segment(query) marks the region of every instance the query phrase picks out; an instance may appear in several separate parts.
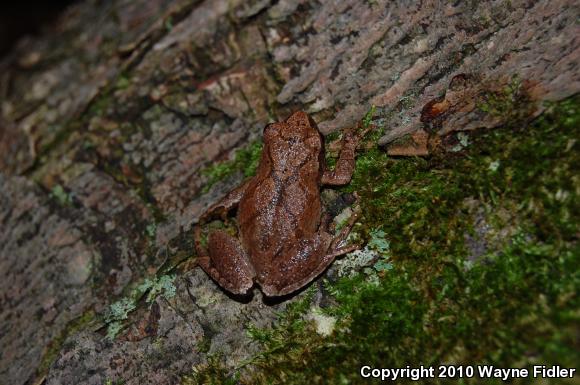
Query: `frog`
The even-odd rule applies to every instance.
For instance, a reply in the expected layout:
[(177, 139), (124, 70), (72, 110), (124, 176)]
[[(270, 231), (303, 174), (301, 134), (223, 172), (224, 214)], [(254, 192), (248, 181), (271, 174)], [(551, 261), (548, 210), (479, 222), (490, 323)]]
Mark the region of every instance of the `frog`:
[[(225, 290), (235, 295), (246, 295), (256, 283), (267, 297), (278, 297), (288, 295), (304, 287), (325, 271), (336, 257), (356, 250), (359, 245), (343, 245), (358, 215), (355, 211), (342, 229), (335, 235), (331, 216), (324, 210), (321, 198), (321, 187), (326, 186), (341, 186), (349, 183), (354, 171), (357, 146), (363, 135), (357, 134), (354, 129), (346, 130), (343, 134), (341, 146), (335, 167), (331, 169), (326, 166), (324, 138), (313, 119), (304, 111), (296, 111), (284, 121), (268, 124), (263, 131), (263, 148), (255, 175), (227, 194), (224, 198), (208, 208), (199, 218), (194, 228), (194, 245), (197, 255), (197, 264)], [(212, 220), (219, 219), (226, 221), (236, 209), (237, 237), (222, 229), (210, 230), (204, 243), (202, 226)]]

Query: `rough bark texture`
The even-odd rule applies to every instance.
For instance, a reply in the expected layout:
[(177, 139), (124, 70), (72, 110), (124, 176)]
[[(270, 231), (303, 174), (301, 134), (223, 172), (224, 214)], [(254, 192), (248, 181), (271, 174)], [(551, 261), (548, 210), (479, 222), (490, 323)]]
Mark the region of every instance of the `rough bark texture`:
[[(204, 194), (207, 178), (199, 170), (230, 157), (233, 150), (259, 138), (262, 126), (299, 108), (311, 112), (325, 134), (357, 124), (372, 104), (378, 107), (376, 123), (387, 129), (379, 142), (395, 154), (406, 151), (391, 143), (409, 134), (419, 146), (428, 137), (501, 124), (501, 118), (475, 108), (484, 94), (501, 88), (517, 75), (535, 107), (533, 114), (541, 112), (543, 101), (561, 99), (580, 91), (579, 3), (571, 0), (462, 2), (350, 1), (337, 2), (238, 0), (191, 1), (143, 0), (84, 2), (70, 8), (44, 37), (24, 40), (0, 65), (0, 384), (25, 384), (46, 377), (46, 384), (101, 383), (123, 379), (125, 384), (171, 384), (214, 351), (224, 352), (229, 365), (233, 366), (254, 352), (245, 331), (245, 324), (269, 325), (285, 302), (266, 306), (258, 293), (247, 304), (228, 297), (199, 269), (177, 273), (175, 297), (160, 298), (130, 315), (131, 327), (111, 342), (98, 325), (71, 330), (71, 322), (91, 312), (101, 313), (129, 284), (149, 275), (167, 260), (193, 256), (190, 228), (205, 208), (241, 180), (241, 174), (221, 182)], [(426, 148), (406, 152), (424, 154)]]

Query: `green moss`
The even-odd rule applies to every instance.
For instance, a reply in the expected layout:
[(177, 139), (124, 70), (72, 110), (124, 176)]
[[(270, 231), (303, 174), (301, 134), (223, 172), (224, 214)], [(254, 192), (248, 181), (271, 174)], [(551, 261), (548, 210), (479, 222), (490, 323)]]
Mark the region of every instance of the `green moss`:
[[(111, 94), (111, 90), (114, 89), (114, 86), (110, 86), (105, 90), (96, 98), (90, 103), (86, 115), (86, 121), (92, 117), (105, 115), (106, 111), (115, 100)], [(121, 86), (125, 82), (121, 80)]]
[(207, 192), (214, 184), (221, 180), (238, 172), (243, 172), (244, 176), (247, 177), (254, 175), (258, 165), (262, 150), (262, 144), (260, 141), (256, 141), (243, 148), (237, 150), (235, 154), (234, 159), (215, 164), (201, 171), (202, 175), (208, 176), (208, 180), (205, 186), (203, 192)]
[(227, 371), (223, 366), (221, 362), (222, 360), (222, 356), (218, 354), (214, 355), (210, 355), (206, 364), (195, 368), (192, 374), (187, 376), (184, 376), (181, 383), (185, 385), (235, 385), (239, 383), (237, 376), (230, 376)]
[(131, 82), (127, 75), (126, 74), (122, 74), (118, 76), (118, 77), (114, 87), (116, 90), (120, 90), (128, 88), (131, 84)]
[(166, 29), (168, 32), (172, 30), (173, 28), (173, 19), (170, 15), (165, 21), (164, 25)]
[(522, 83), (521, 79), (515, 74), (510, 80), (508, 84), (501, 89), (496, 91), (487, 91), (482, 97), (478, 104), (479, 109), (495, 117), (500, 117), (506, 126), (515, 126), (524, 122), (533, 112), (534, 106)]
[(95, 319), (95, 312), (91, 309), (89, 309), (80, 316), (70, 321), (65, 328), (61, 331), (57, 337), (52, 340), (46, 348), (44, 352), (36, 372), (36, 377), (41, 378), (48, 370), (58, 356), (65, 341), (68, 337), (82, 330)]
[(121, 379), (119, 379), (115, 381), (109, 378), (107, 378), (104, 384), (105, 385), (121, 385), (125, 384), (125, 380)]
[(371, 125), (372, 121), (373, 118), (376, 111), (376, 106), (374, 105), (372, 105), (363, 118), (362, 123), (363, 128), (367, 128)]
[[(298, 312), (291, 310), (270, 330), (250, 329), (251, 334), (264, 348), (251, 362), (251, 370), (242, 371), (242, 382), (255, 384), (360, 383), (359, 371), (362, 364), (380, 367), (402, 367), (444, 363), (465, 364), (491, 364), (503, 367), (523, 367), (534, 364), (573, 366), (580, 360), (576, 337), (578, 333), (580, 276), (578, 234), (580, 180), (576, 168), (580, 161), (578, 142), (580, 127), (580, 96), (549, 106), (546, 113), (528, 125), (523, 123), (523, 113), (509, 109), (494, 108), (514, 118), (503, 128), (471, 134), (467, 146), (456, 152), (424, 158), (391, 159), (377, 148), (359, 155), (353, 182), (343, 190), (357, 192), (362, 210), (360, 236), (374, 246), (388, 251), (390, 267), (378, 271), (379, 280), (370, 280), (366, 273), (342, 278), (328, 287), (337, 304), (324, 311), (338, 320), (332, 336), (324, 337), (317, 334), (312, 324), (301, 317), (306, 308), (302, 302)], [(486, 242), (484, 255), (474, 255), (466, 235), (482, 238), (499, 237), (501, 242)], [(477, 225), (472, 203), (476, 203), (487, 226)], [(480, 378), (464, 379), (462, 383), (480, 383)]]
[(293, 356), (293, 348), (301, 348), (301, 343), (294, 338), (300, 335), (309, 336), (311, 329), (309, 323), (305, 321), (302, 317), (310, 307), (314, 293), (314, 289), (309, 289), (301, 299), (288, 305), (286, 311), (280, 314), (276, 326), (272, 329), (263, 329), (257, 328), (250, 324), (247, 328), (251, 338), (265, 346), (265, 350), (249, 360), (241, 364), (240, 368), (249, 364), (258, 365), (262, 363), (269, 363), (275, 354), (279, 353), (283, 356)]

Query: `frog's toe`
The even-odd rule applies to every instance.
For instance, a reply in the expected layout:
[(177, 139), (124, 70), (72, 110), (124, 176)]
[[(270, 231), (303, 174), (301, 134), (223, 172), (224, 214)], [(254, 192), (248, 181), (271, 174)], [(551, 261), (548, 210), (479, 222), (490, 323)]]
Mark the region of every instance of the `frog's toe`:
[(239, 276), (236, 280), (226, 279), (217, 279), (219, 285), (231, 293), (237, 295), (243, 295), (247, 294), (249, 289), (254, 285), (253, 279), (249, 277), (245, 276)]
[(273, 285), (260, 285), (260, 287), (265, 296), (269, 297), (273, 297), (280, 296), (280, 290), (276, 287)]

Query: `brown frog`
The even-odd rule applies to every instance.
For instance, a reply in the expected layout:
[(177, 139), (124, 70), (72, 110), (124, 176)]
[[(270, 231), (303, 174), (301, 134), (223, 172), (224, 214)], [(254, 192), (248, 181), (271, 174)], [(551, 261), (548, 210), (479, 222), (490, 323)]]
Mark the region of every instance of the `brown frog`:
[[(361, 136), (356, 136), (352, 131), (346, 132), (335, 170), (326, 169), (324, 159), (324, 141), (314, 121), (304, 112), (296, 112), (285, 121), (269, 124), (264, 130), (263, 139), (264, 145), (256, 175), (234, 190), (200, 217), (199, 224), (195, 228), (195, 245), (198, 255), (198, 265), (224, 288), (234, 294), (245, 294), (257, 282), (266, 296), (281, 296), (301, 288), (322, 273), (335, 257), (353, 250), (358, 246), (341, 246), (355, 220), (355, 214), (336, 238), (330, 233), (331, 221), (328, 215), (323, 215), (320, 191), (321, 185), (343, 185), (349, 183), (354, 169), (356, 148)], [(202, 234), (200, 225), (216, 217), (226, 220), (228, 212), (237, 207), (238, 239), (221, 230), (212, 230), (207, 237), (207, 250), (202, 244)]]

